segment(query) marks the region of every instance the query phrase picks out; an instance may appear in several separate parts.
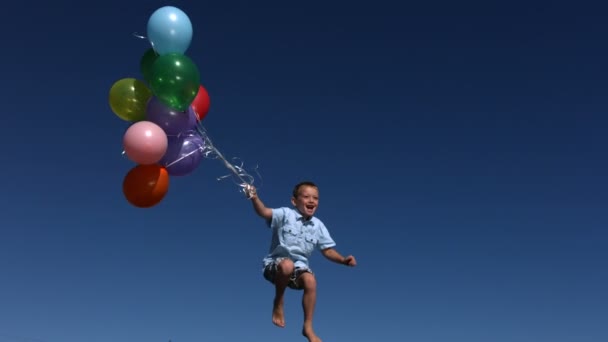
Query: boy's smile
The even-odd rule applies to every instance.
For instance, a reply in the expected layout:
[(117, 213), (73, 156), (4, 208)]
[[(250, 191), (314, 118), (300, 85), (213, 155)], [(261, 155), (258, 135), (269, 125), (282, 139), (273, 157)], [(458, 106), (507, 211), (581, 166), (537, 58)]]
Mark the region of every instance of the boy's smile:
[(292, 198), (292, 203), (301, 214), (307, 219), (313, 216), (318, 206), (319, 196), (317, 187), (304, 186), (299, 190), (297, 198)]

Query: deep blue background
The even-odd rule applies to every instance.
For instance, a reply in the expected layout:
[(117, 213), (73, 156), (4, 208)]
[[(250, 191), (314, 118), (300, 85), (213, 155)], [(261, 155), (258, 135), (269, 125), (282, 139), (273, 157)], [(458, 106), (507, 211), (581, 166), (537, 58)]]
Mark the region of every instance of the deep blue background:
[(239, 157), (249, 169), (258, 165), (262, 180), (256, 181), (261, 197), (269, 207), (288, 206), (292, 185), (306, 178), (319, 184), (321, 199), (318, 216), (326, 223), (343, 254), (355, 254), (360, 265), (353, 269), (330, 263), (317, 254), (311, 261), (320, 283), (315, 327), (324, 341), (507, 342), (598, 342), (608, 340), (608, 181), (608, 96), (607, 7), (549, 1), (507, 2), (501, 5), (467, 1), (437, 1), (424, 5), (393, 1), (108, 1), (94, 2), (12, 2), (2, 6), (1, 174), (0, 269), (0, 338), (1, 342), (268, 341), (302, 340), (300, 294), (288, 291), (286, 306), (287, 327), (281, 331), (270, 323), (273, 289), (260, 275), (261, 260), (268, 248), (270, 234), (232, 180), (216, 180), (229, 172), (218, 160), (205, 159), (194, 175), (172, 179), (169, 193), (160, 205), (143, 211), (128, 205), (121, 191), (122, 178), (133, 165), (122, 154), (122, 136), (128, 125), (111, 112), (107, 93), (114, 82), (125, 77), (140, 78), (139, 61), (149, 44), (131, 34), (145, 34), (147, 20), (154, 10), (165, 5), (175, 5), (189, 14), (195, 33), (188, 54), (196, 63), (213, 104), (204, 124), (217, 148), (228, 157)]

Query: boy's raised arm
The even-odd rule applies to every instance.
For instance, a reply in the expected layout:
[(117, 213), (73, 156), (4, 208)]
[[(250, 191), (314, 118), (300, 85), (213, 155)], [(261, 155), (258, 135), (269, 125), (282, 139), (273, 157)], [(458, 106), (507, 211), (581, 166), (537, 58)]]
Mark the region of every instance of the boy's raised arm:
[(272, 209), (266, 207), (260, 199), (257, 194), (256, 188), (252, 185), (248, 185), (245, 189), (245, 193), (252, 202), (255, 212), (261, 217), (268, 221), (272, 219)]

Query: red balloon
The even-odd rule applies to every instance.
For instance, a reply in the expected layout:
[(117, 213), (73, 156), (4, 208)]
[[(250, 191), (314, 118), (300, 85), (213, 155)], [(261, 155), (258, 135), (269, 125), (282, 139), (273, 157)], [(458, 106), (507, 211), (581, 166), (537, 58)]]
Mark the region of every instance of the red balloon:
[(191, 105), (199, 121), (202, 121), (208, 113), (210, 105), (210, 100), (209, 95), (205, 88), (201, 85), (199, 85), (199, 90)]

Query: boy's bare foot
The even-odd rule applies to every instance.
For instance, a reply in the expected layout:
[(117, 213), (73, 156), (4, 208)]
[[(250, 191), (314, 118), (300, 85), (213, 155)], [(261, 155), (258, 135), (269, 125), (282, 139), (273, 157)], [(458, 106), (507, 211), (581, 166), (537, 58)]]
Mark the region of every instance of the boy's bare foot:
[(279, 327), (285, 327), (284, 315), (283, 308), (283, 303), (284, 302), (275, 300), (274, 303), (272, 317), (272, 322)]
[(311, 328), (313, 327), (304, 327), (302, 330), (302, 335), (306, 337), (309, 341), (310, 342), (322, 342), (320, 338), (315, 334), (313, 329)]

